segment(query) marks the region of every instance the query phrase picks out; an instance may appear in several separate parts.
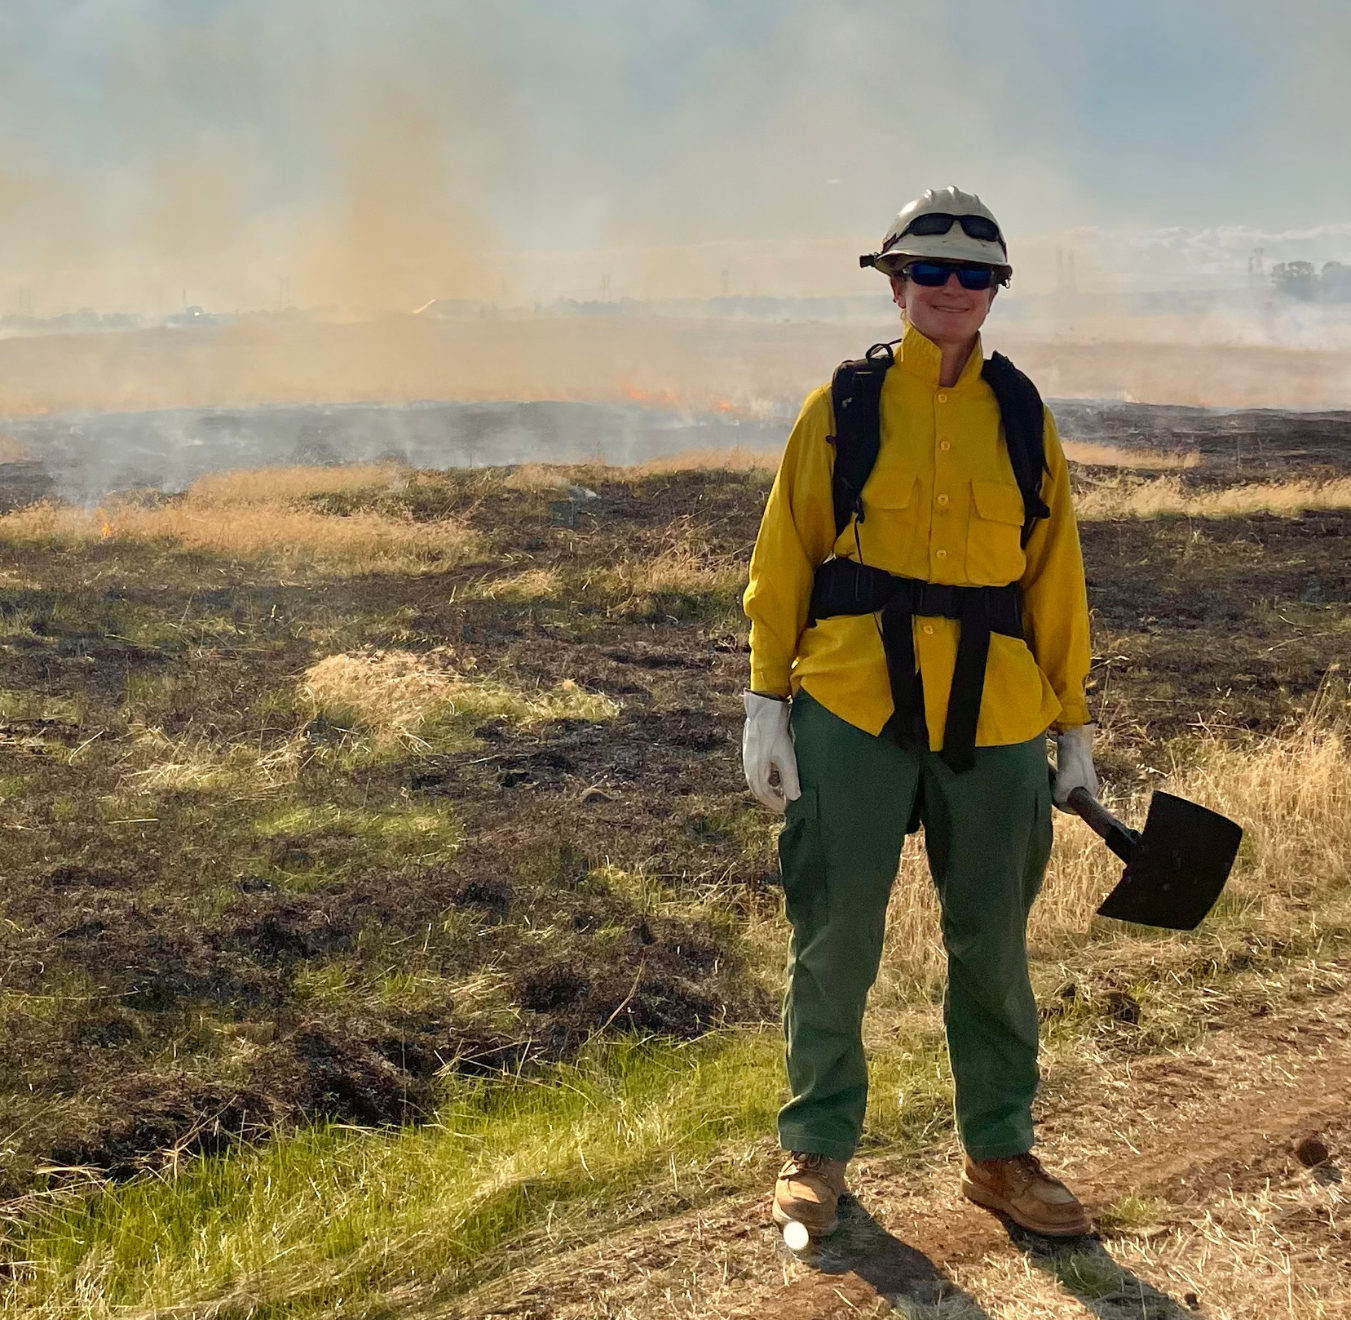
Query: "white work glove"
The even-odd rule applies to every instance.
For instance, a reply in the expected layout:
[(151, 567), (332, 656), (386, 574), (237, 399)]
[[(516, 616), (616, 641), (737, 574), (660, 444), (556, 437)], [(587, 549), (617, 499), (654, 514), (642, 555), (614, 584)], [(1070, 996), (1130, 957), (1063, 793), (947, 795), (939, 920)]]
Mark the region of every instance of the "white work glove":
[[(801, 796), (795, 752), (789, 726), (790, 705), (788, 701), (746, 691), (743, 695), (746, 718), (743, 735), (743, 766), (747, 784), (758, 800), (771, 810), (783, 813), (788, 802)], [(771, 784), (771, 770), (777, 770), (778, 785)]]
[(1087, 724), (1065, 730), (1056, 736), (1057, 764), (1053, 796), (1054, 805), (1063, 810), (1071, 811), (1067, 804), (1070, 793), (1076, 788), (1082, 787), (1095, 799), (1098, 794), (1098, 783), (1092, 757), (1092, 742), (1095, 726)]

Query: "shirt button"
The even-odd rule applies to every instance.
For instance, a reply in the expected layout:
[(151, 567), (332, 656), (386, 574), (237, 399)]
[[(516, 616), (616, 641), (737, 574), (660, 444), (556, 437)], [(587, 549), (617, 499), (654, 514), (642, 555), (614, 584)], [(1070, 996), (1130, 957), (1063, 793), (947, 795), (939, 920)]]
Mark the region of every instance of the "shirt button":
[(937, 502), (941, 505), (947, 505), (949, 501), (949, 498), (947, 494), (939, 494), (937, 497)]
[(922, 626), (924, 634), (932, 635), (934, 631), (932, 624), (926, 624)]
[(951, 442), (947, 440), (944, 440), (940, 442), (939, 448), (943, 451), (948, 451), (951, 447)]
[(936, 552), (936, 558), (941, 559), (946, 558), (947, 554), (947, 550), (939, 548)]
[(948, 400), (948, 395), (945, 393), (940, 393), (936, 396), (939, 403), (946, 403)]

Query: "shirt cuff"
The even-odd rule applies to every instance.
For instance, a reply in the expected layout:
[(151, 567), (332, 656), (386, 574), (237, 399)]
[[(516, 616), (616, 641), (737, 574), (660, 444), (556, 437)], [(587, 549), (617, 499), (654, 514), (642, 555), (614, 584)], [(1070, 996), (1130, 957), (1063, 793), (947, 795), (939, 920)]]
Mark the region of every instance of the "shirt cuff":
[(785, 697), (791, 696), (790, 671), (781, 667), (758, 664), (753, 656), (751, 666), (750, 690), (761, 693)]
[(1055, 731), (1060, 732), (1068, 729), (1082, 726), (1091, 722), (1091, 717), (1087, 703), (1083, 698), (1076, 700), (1062, 700), (1062, 711), (1053, 724)]

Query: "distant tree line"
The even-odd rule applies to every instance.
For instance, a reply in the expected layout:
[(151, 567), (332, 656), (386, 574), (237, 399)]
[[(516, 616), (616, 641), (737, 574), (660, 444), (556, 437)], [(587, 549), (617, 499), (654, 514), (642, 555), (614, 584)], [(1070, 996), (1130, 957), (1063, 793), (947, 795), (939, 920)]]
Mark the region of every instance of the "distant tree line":
[(1272, 268), (1272, 281), (1278, 291), (1287, 296), (1303, 300), (1351, 302), (1351, 265), (1329, 260), (1319, 271), (1311, 261), (1293, 261), (1278, 264)]

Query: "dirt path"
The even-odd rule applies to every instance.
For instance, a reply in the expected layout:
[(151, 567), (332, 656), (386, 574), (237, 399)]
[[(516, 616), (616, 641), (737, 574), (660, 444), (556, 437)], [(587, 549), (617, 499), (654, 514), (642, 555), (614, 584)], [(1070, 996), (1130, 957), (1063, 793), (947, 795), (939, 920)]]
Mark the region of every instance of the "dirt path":
[[(954, 1144), (918, 1161), (860, 1161), (843, 1226), (812, 1263), (789, 1258), (768, 1224), (766, 1195), (740, 1197), (538, 1262), (457, 1305), (451, 1314), (557, 1320), (686, 1316), (807, 1320), (893, 1314), (949, 1320), (1067, 1316), (1157, 1320), (1201, 1314), (1213, 1319), (1351, 1316), (1351, 1202), (1336, 1164), (1351, 1164), (1351, 989), (1344, 987), (1213, 1031), (1188, 1052), (1091, 1067), (1054, 1079), (1039, 1122), (1044, 1155), (1107, 1221), (1100, 1237), (1071, 1248), (1009, 1231), (997, 1220), (957, 1198)], [(1332, 1150), (1332, 1162), (1310, 1171), (1293, 1156), (1296, 1143), (1317, 1132)]]

